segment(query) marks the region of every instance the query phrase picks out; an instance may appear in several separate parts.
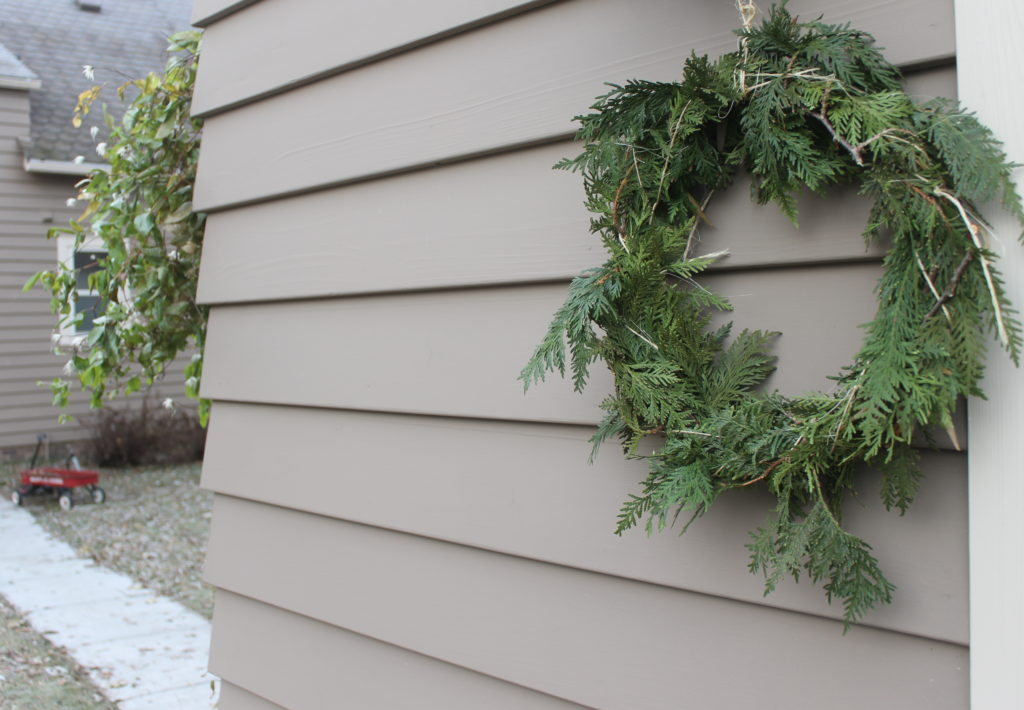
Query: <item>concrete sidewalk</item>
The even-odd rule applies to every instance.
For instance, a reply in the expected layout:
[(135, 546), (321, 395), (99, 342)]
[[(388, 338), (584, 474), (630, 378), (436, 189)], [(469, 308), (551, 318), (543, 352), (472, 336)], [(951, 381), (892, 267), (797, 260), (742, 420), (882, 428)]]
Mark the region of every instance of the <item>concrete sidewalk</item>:
[(124, 710), (192, 710), (215, 707), (216, 700), (206, 668), (210, 638), (210, 624), (205, 618), (173, 601), (140, 587), (132, 579), (78, 557), (68, 545), (52, 538), (35, 521), (30, 513), (4, 500), (0, 503), (0, 593), (22, 612), (32, 627), (66, 650), (87, 671), (95, 684)]

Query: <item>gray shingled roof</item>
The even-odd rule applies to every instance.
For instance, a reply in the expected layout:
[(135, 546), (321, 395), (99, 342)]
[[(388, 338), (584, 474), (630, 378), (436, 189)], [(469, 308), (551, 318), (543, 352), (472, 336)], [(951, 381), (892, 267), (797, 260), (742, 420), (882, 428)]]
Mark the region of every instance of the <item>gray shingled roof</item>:
[(7, 47), (0, 43), (0, 82), (5, 80), (14, 85), (21, 85), (27, 87), (33, 83), (38, 83), (38, 77), (20, 61)]
[[(126, 80), (145, 76), (148, 72), (161, 70), (166, 62), (166, 36), (188, 28), (192, 0), (89, 0), (103, 8), (98, 13), (81, 10), (75, 0), (0, 0), (0, 41), (42, 81), (42, 88), (30, 91), (31, 142), (24, 148), (28, 158), (67, 161), (84, 154), (87, 162), (99, 162), (89, 130), (94, 124), (100, 128), (102, 141), (106, 132), (99, 106), (87, 118), (80, 129), (73, 128), (71, 121), (78, 94), (96, 84), (107, 84), (100, 100), (106, 101), (110, 112), (120, 116), (121, 108), (114, 89)], [(95, 80), (91, 81), (83, 75), (82, 65), (95, 66)]]

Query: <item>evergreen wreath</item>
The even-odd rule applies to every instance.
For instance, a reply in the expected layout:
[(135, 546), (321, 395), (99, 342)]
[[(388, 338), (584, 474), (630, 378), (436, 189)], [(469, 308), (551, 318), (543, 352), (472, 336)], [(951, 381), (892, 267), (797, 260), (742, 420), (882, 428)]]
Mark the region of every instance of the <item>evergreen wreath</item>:
[[(1000, 196), (1004, 207), (1024, 223), (1008, 160), (991, 131), (949, 99), (917, 104), (900, 88), (900, 72), (882, 57), (869, 34), (844, 26), (798, 21), (781, 4), (756, 28), (750, 2), (741, 3), (740, 48), (714, 61), (694, 55), (685, 61), (681, 82), (630, 81), (598, 98), (591, 113), (577, 118), (584, 152), (555, 166), (582, 173), (592, 222), (610, 256), (604, 264), (573, 280), (567, 298), (520, 377), (527, 387), (569, 367), (576, 391), (584, 389), (591, 364), (602, 359), (614, 375), (614, 392), (600, 405), (607, 413), (592, 439), (595, 452), (606, 439), (619, 438), (628, 457), (637, 457), (641, 440), (661, 436), (641, 492), (625, 502), (618, 518), (618, 534), (647, 518), (647, 530), (662, 529), (684, 511), (699, 517), (727, 490), (765, 485), (778, 501), (764, 525), (752, 533), (750, 571), (766, 575), (766, 595), (786, 576), (806, 575), (843, 603), (846, 628), (877, 604), (890, 602), (893, 590), (866, 542), (842, 528), (842, 506), (864, 464), (882, 471), (881, 502), (903, 513), (914, 498), (921, 476), (911, 436), (941, 427), (953, 433), (953, 413), (959, 397), (979, 395), (988, 332), (992, 332), (1017, 364), (1022, 335), (985, 239), (991, 232), (975, 206)], [(864, 234), (867, 241), (889, 240), (877, 289), (878, 311), (852, 364), (839, 372), (832, 392), (791, 397), (758, 389), (775, 367), (770, 345), (778, 332), (710, 327), (711, 312), (731, 310), (728, 301), (696, 283), (695, 278), (725, 253), (691, 255), (709, 199), (730, 186), (741, 167), (753, 177), (753, 198), (759, 203), (775, 202), (796, 224), (796, 197), (803, 189), (823, 194), (831, 184), (854, 183), (874, 202)]]

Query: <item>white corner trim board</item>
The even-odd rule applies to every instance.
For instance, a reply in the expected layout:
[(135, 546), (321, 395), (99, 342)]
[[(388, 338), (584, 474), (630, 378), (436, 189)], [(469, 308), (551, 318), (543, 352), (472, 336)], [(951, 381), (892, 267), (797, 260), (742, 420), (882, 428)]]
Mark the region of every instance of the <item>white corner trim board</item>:
[[(983, 387), (989, 399), (969, 401), (969, 512), (971, 707), (975, 710), (995, 710), (1024, 707), (1024, 608), (1020, 603), (1020, 590), (1024, 583), (1024, 516), (1020, 511), (1024, 495), (1024, 436), (1024, 370), (1016, 368), (993, 344)], [(1020, 37), (1024, 34), (1024, 6), (1017, 0), (956, 0), (955, 12), (959, 98), (1002, 140), (1010, 161), (1024, 161), (1024, 128), (1018, 119), (1024, 111), (1024, 96), (1015, 89), (1024, 83), (1024, 69), (1019, 60)], [(1018, 309), (1024, 306), (1024, 251), (1016, 239), (1022, 228), (1011, 217), (992, 208), (985, 208), (1002, 243), (989, 245), (999, 253), (1008, 296)], [(1017, 171), (1018, 190), (1024, 173)]]

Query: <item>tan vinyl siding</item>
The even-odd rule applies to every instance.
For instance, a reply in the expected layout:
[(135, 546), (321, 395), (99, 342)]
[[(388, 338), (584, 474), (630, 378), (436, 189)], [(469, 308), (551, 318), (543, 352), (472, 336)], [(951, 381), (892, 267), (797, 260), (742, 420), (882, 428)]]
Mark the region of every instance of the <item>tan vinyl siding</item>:
[(258, 2), (258, 0), (193, 0), (192, 22), (194, 26), (203, 27), (248, 6)]
[[(776, 703), (799, 687), (802, 704), (834, 710), (897, 707), (962, 708), (966, 699), (967, 652), (964, 647), (865, 627), (843, 638), (833, 621), (505, 555), (221, 496), (215, 502), (209, 553), (209, 578), (218, 586), (297, 613), (434, 658), (588, 706), (618, 710), (679, 708), (678, 688), (684, 683), (689, 697), (713, 700), (722, 708), (753, 707), (767, 698)], [(722, 675), (742, 667), (744, 682), (724, 683)]]
[[(399, 290), (508, 283), (512, 281), (568, 279), (602, 260), (600, 243), (586, 231), (590, 218), (582, 203), (581, 179), (573, 173), (549, 169), (560, 159), (578, 153), (577, 144), (565, 142), (349, 186), (209, 215), (201, 268), (218, 276), (201, 280), (199, 297), (207, 304), (344, 295)], [(774, 206), (758, 206), (749, 199), (749, 182), (741, 178), (733, 189), (710, 202), (707, 212), (714, 225), (703, 230), (699, 248), (704, 254), (728, 247), (731, 255), (718, 264), (723, 268), (878, 259), (879, 247), (866, 247), (861, 236), (869, 205), (850, 190), (834, 191), (830, 200), (810, 195), (799, 201), (800, 229), (795, 228)], [(955, 96), (955, 73), (949, 66), (911, 74), (907, 80), (909, 90), (920, 96)]]
[[(604, 413), (597, 407), (611, 385), (610, 374), (601, 365), (593, 368), (588, 389), (581, 397), (555, 375), (525, 395), (518, 374), (543, 334), (551, 315), (565, 299), (565, 283), (451, 290), (226, 306), (213, 309), (204, 371), (203, 396), (215, 399), (433, 415), (597, 425)], [(774, 346), (779, 366), (764, 386), (791, 395), (832, 387), (831, 377), (852, 359), (863, 336), (859, 325), (870, 320), (875, 310), (873, 291), (880, 267), (871, 262), (720, 272), (708, 275), (703, 283), (732, 301), (736, 311), (715, 318), (734, 321), (736, 328), (758, 328), (782, 331)], [(316, 343), (315, 347), (296, 347), (297, 343)]]
[[(627, 3), (616, 0), (575, 0), (556, 4), (390, 58), (209, 119), (204, 126), (204, 150), (197, 181), (197, 206), (209, 210), (543, 141), (566, 137), (573, 132), (572, 116), (584, 111), (607, 82), (620, 82), (639, 74), (650, 79), (675, 80), (682, 60), (693, 51), (718, 53), (735, 48), (733, 4), (661, 0)], [(859, 26), (881, 35), (892, 59), (901, 65), (953, 55), (952, 2), (906, 0), (872, 5), (872, 10), (849, 11), (863, 5), (843, 1), (831, 20), (856, 19)], [(926, 11), (934, 21), (911, 35), (889, 35)]]
[[(524, 396), (518, 373), (543, 335), (550, 317), (566, 297), (564, 283), (219, 307), (212, 312), (204, 379), (204, 395), (216, 399), (501, 419), (596, 424), (604, 415), (597, 406), (610, 386), (610, 373), (596, 366), (588, 391), (582, 398), (556, 376)], [(791, 394), (829, 387), (828, 377), (850, 360), (863, 334), (856, 326), (871, 319), (874, 309), (872, 290), (880, 272), (874, 263), (819, 267), (716, 273), (703, 281), (709, 288), (732, 299), (737, 310), (729, 315), (739, 328), (752, 326), (783, 331), (774, 349), (781, 362), (766, 386)], [(295, 347), (300, 343), (316, 343), (317, 347)], [(756, 297), (771, 292), (772, 299)]]
[[(203, 61), (193, 100), (193, 112), (200, 115), (222, 111), (227, 107), (278, 92), (394, 54), (558, 0), (533, 0), (526, 2), (511, 0), (433, 0), (428, 3), (410, 3), (403, 0), (375, 0), (373, 13), (364, 12), (366, 4), (360, 0), (339, 0), (326, 4), (318, 0), (262, 0), (209, 25), (205, 31)], [(310, 25), (306, 19), (315, 12), (319, 22)]]
[[(238, 8), (210, 0), (203, 12), (225, 9), (206, 36), (210, 65), (201, 69), (209, 101), (197, 201), (210, 209), (199, 296), (212, 306), (203, 393), (215, 400), (202, 483), (217, 494), (206, 577), (219, 588), (211, 665), (225, 680), (224, 710), (352, 706), (371, 708), (644, 708), (679, 707), (966, 708), (968, 689), (966, 461), (943, 434), (939, 450), (921, 452), (927, 478), (909, 514), (886, 513), (877, 502), (877, 473), (862, 472), (863, 494), (844, 511), (851, 529), (869, 540), (898, 589), (893, 605), (876, 611), (848, 635), (819, 587), (788, 582), (765, 599), (761, 579), (746, 572), (748, 531), (762, 523), (771, 501), (754, 489), (725, 499), (686, 534), (611, 534), (618, 508), (644, 475), (643, 462), (625, 462), (612, 443), (589, 467), (587, 443), (611, 380), (599, 365), (584, 396), (556, 377), (525, 395), (516, 377), (564, 296), (568, 279), (604, 259), (597, 239), (589, 235), (579, 177), (549, 167), (573, 152), (571, 116), (585, 111), (604, 81), (637, 76), (672, 79), (689, 50), (717, 52), (735, 45), (732, 2), (565, 0), (501, 18), (488, 15), (500, 2), (472, 8), (486, 23), (437, 29), (421, 13), (391, 24), (381, 7), (362, 8), (360, 45), (302, 49), (303, 28), (340, 22), (341, 9), (309, 2), (305, 18), (286, 18), (281, 0)], [(831, 386), (828, 377), (850, 362), (872, 313), (881, 249), (860, 239), (868, 206), (851, 191), (803, 201), (798, 231), (772, 207), (756, 207), (743, 180), (712, 202), (698, 251), (731, 250), (706, 283), (734, 300), (736, 325), (777, 329), (780, 368), (767, 385), (791, 395)], [(918, 95), (954, 95), (952, 2), (832, 0), (789, 4), (798, 13), (873, 30), (900, 64), (946, 63), (912, 72), (907, 85)], [(227, 86), (248, 65), (246, 37), (274, 38), (276, 21), (287, 63), (243, 86)], [(924, 11), (930, 20), (911, 38), (901, 30)]]
[[(459, 286), (501, 284), (519, 280), (566, 280), (603, 261), (601, 243), (588, 233), (589, 216), (581, 202), (582, 182), (576, 174), (550, 169), (557, 160), (578, 153), (577, 144), (567, 142), (510, 153), (209, 215), (202, 268), (219, 276), (202, 282), (200, 297), (209, 304)], [(878, 247), (867, 248), (861, 235), (870, 205), (850, 194), (828, 200), (814, 196), (801, 200), (799, 231), (775, 207), (759, 207), (749, 199), (749, 179), (740, 179), (735, 187), (710, 204), (708, 214), (715, 226), (703, 230), (698, 254), (729, 247), (730, 256), (719, 263), (723, 268), (878, 259)], [(829, 238), (810, 238), (826, 232)]]
[(229, 682), (222, 680), (220, 686), (220, 691), (218, 707), (224, 710), (287, 710), (282, 706), (268, 701)]
[[(369, 710), (390, 710), (412, 707), (411, 697), (448, 710), (478, 710), (482, 708), (528, 708), (532, 710), (579, 710), (582, 706), (539, 693), (352, 632), (343, 630), (230, 592), (219, 591), (216, 600), (215, 623), (232, 632), (219, 635), (211, 647), (211, 672), (244, 680), (264, 698), (270, 698), (287, 708), (333, 708), (341, 706)], [(401, 680), (387, 681), (397, 667), (402, 669)], [(237, 710), (222, 697), (221, 706), (225, 710)]]
[[(612, 444), (589, 466), (586, 459), (591, 428), (237, 404), (220, 401), (214, 408), (203, 485), (219, 493), (537, 560), (749, 602), (837, 618), (842, 610), (828, 606), (816, 587), (789, 583), (765, 599), (761, 579), (747, 573), (747, 531), (760, 525), (771, 500), (757, 491), (724, 498), (714, 514), (695, 524), (682, 540), (670, 533), (647, 538), (640, 529), (619, 537), (610, 534), (615, 511), (645, 473), (642, 461), (625, 464)], [(963, 455), (924, 453), (924, 466), (930, 475), (919, 499), (905, 518), (887, 513), (876, 502), (876, 477), (865, 473), (863, 502), (850, 503), (847, 524), (871, 542), (901, 590), (894, 604), (870, 616), (873, 625), (959, 643), (967, 643), (966, 520), (962, 503), (966, 484)], [(341, 453), (337, 462), (323, 463), (321, 441)], [(585, 507), (567, 503), (584, 490), (592, 504)], [(902, 545), (889, 545), (895, 539), (908, 540)], [(465, 499), (480, 502), (468, 508)]]

